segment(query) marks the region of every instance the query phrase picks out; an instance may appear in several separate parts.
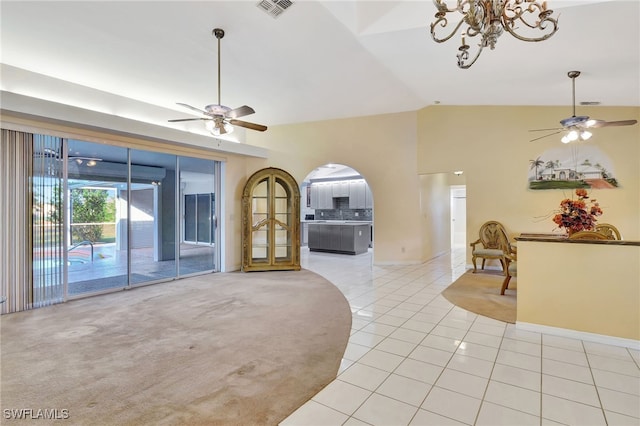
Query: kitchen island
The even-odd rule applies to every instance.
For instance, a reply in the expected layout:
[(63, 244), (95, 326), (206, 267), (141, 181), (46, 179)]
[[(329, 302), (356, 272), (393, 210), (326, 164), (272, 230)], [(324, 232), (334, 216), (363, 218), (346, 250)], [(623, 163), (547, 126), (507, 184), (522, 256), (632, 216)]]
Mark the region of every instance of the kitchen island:
[(308, 222), (308, 246), (310, 251), (318, 251), (349, 254), (355, 255), (367, 252), (371, 242), (371, 222), (361, 221), (317, 221), (315, 222)]

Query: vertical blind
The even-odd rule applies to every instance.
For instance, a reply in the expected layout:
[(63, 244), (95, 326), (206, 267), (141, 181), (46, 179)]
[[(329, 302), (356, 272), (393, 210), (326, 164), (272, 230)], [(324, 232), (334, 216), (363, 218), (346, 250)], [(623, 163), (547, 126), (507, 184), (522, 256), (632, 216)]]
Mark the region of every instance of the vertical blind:
[(0, 154), (0, 295), (7, 302), (0, 304), (1, 313), (21, 311), (30, 307), (32, 301), (31, 288), (32, 273), (31, 266), (31, 193), (29, 181), (32, 163), (32, 134), (2, 129), (1, 133)]
[(63, 142), (61, 138), (42, 135), (33, 135), (32, 205), (33, 231), (32, 239), (33, 243), (33, 307), (39, 307), (64, 301), (64, 278), (66, 259), (64, 221), (64, 196), (65, 192)]

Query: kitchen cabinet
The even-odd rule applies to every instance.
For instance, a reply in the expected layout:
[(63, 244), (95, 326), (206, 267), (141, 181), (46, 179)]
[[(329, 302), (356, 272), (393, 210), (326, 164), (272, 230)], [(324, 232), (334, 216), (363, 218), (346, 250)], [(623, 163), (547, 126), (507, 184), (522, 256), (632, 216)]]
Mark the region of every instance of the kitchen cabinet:
[(242, 198), (242, 271), (287, 270), (300, 270), (300, 195), (299, 188), (294, 178), (284, 170), (273, 168), (267, 168), (258, 171), (251, 176), (245, 185)]
[(349, 209), (368, 209), (373, 208), (373, 203), (372, 194), (368, 186), (364, 180), (343, 180), (345, 181), (321, 182), (315, 182), (310, 185), (310, 207), (314, 209), (323, 209), (327, 210), (336, 208), (334, 198), (349, 198)]
[(311, 184), (310, 196), (311, 200), (311, 208), (318, 209), (334, 209), (333, 200), (333, 192), (332, 183), (328, 182), (323, 182), (321, 183), (315, 183)]
[(301, 246), (307, 246), (308, 244), (308, 222), (301, 222), (301, 226), (302, 230), (301, 235)]
[(367, 186), (364, 181), (351, 181), (349, 184), (349, 208), (354, 209), (364, 209), (366, 205), (366, 194)]
[(309, 251), (321, 251), (348, 254), (359, 254), (367, 252), (370, 242), (371, 223), (367, 222), (342, 222), (338, 223), (328, 222), (323, 222), (319, 223), (309, 223), (308, 238)]
[(337, 181), (332, 183), (332, 193), (334, 198), (341, 197), (349, 197), (349, 181), (344, 180), (346, 181)]
[(373, 196), (371, 191), (368, 185), (365, 184), (365, 208), (368, 209), (372, 209), (373, 207)]
[(318, 208), (319, 200), (319, 186), (316, 184), (311, 184), (310, 187), (310, 205), (309, 207), (314, 209)]

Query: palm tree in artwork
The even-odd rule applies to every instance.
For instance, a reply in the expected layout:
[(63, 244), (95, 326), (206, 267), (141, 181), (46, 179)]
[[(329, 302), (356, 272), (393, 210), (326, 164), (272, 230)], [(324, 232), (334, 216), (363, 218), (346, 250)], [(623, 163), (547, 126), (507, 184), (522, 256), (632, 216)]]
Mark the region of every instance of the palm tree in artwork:
[(530, 164), (530, 170), (536, 169), (535, 170), (535, 180), (538, 180), (538, 168), (542, 166), (544, 163), (545, 162), (541, 160), (539, 156), (537, 159), (533, 160), (529, 160)]

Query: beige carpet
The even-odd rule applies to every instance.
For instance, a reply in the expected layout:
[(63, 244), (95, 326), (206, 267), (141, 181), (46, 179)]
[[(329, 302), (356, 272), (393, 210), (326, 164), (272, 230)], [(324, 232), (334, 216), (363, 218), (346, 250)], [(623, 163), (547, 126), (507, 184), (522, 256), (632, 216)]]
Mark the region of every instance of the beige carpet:
[[(58, 410), (61, 417), (67, 409), (69, 420), (60, 423), (79, 425), (276, 425), (335, 378), (348, 340), (351, 326), (351, 312), (347, 301), (337, 288), (316, 273), (301, 271), (212, 274), (79, 300), (26, 312), (0, 316), (1, 338), (1, 410), (4, 424), (12, 424), (6, 417), (6, 409)], [(18, 422), (42, 425), (47, 421)]]
[(512, 278), (504, 296), (499, 294), (504, 277), (501, 271), (481, 270), (474, 274), (469, 270), (443, 291), (442, 295), (448, 300), (455, 305), (475, 313), (509, 323), (516, 323), (516, 300), (517, 278)]

